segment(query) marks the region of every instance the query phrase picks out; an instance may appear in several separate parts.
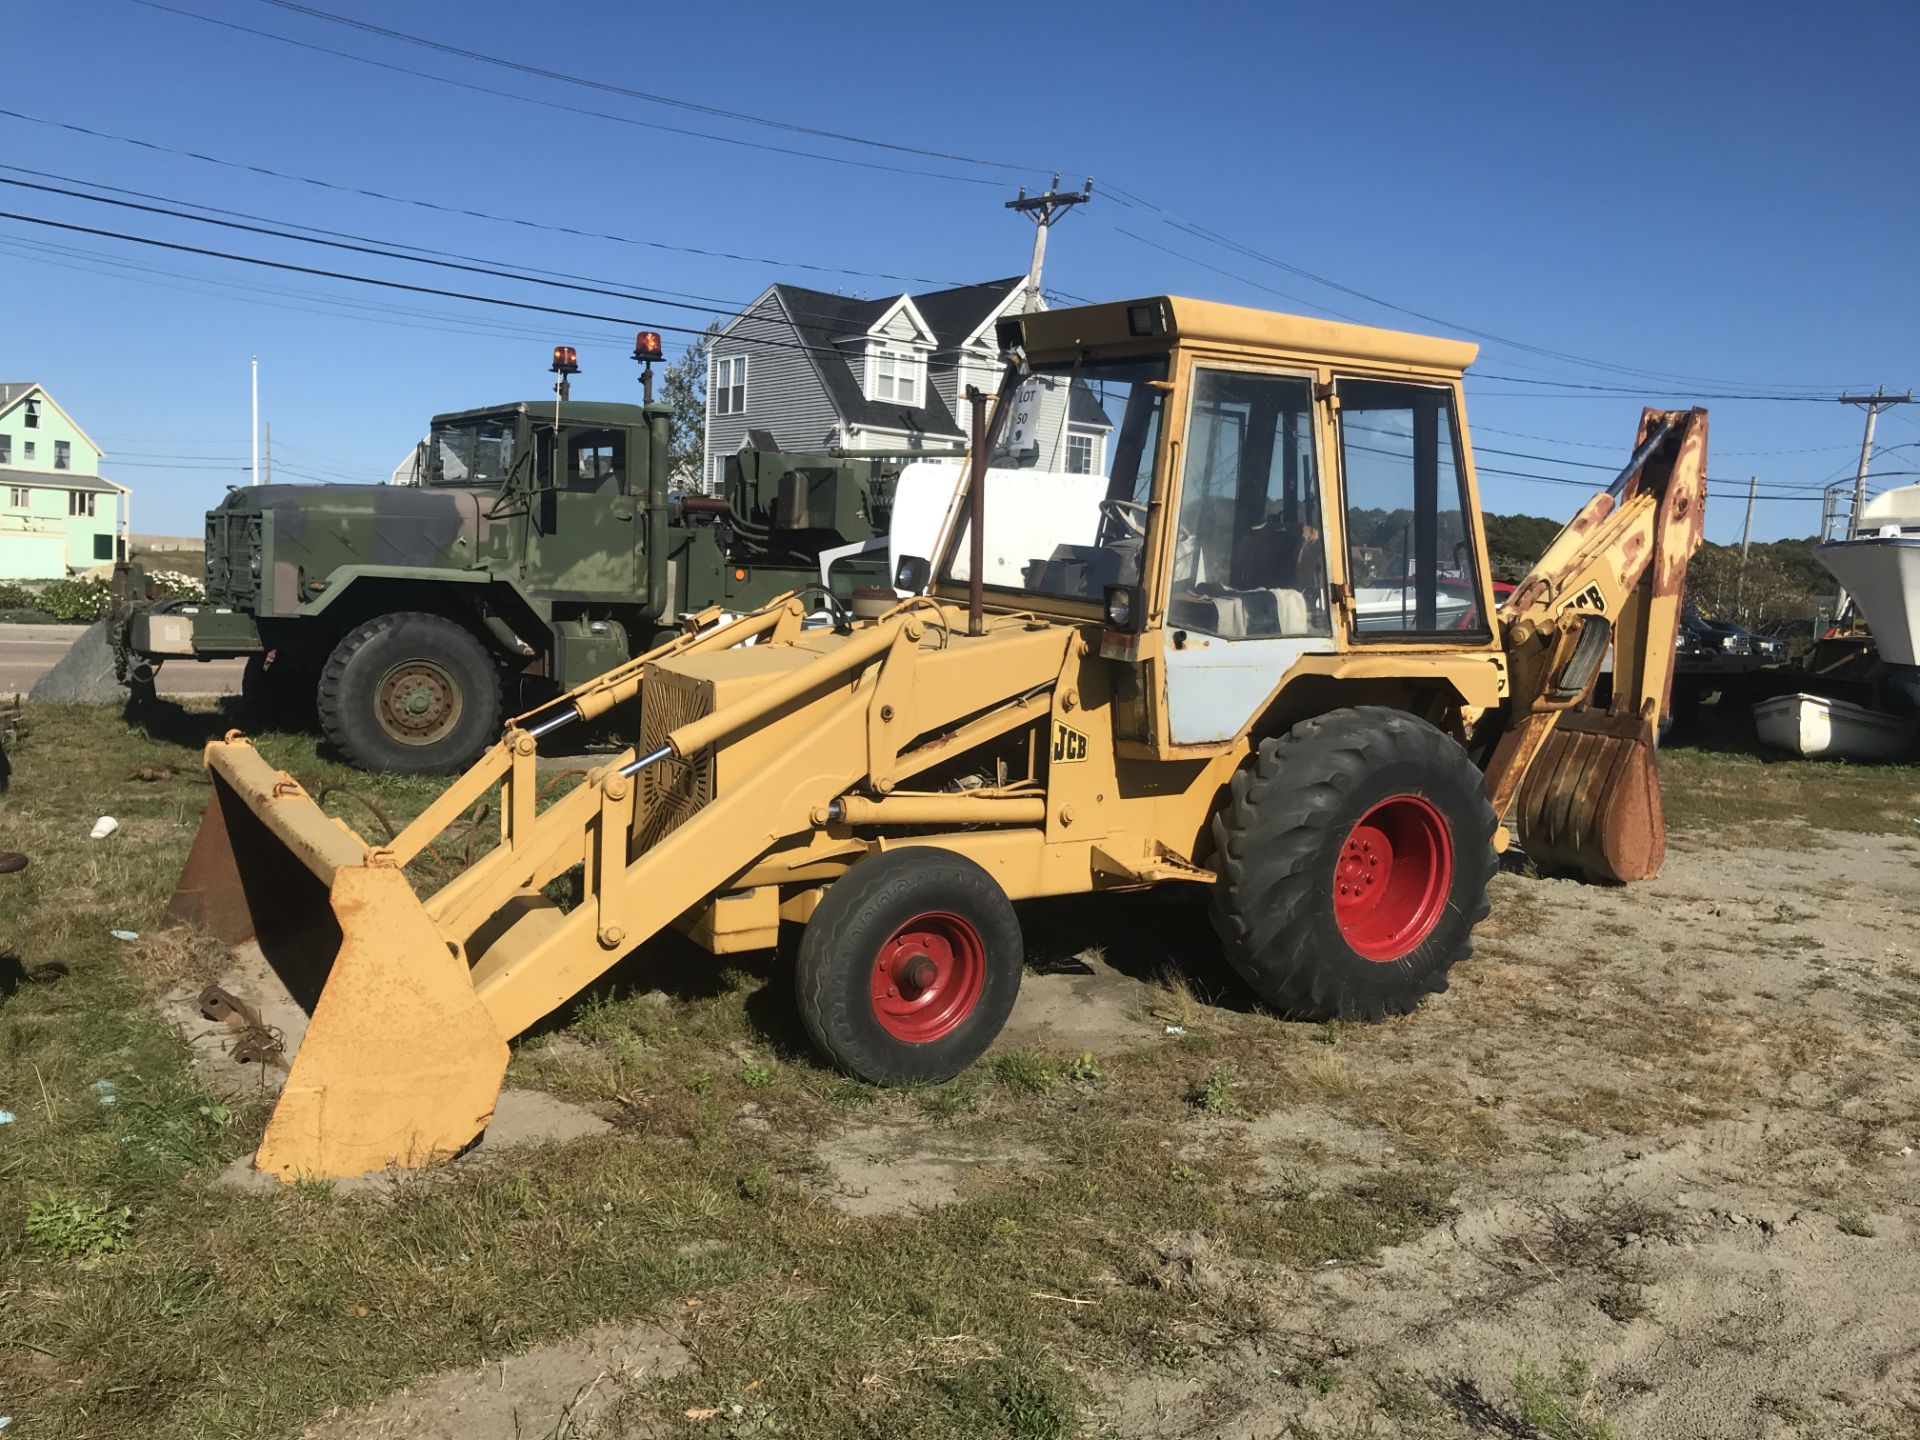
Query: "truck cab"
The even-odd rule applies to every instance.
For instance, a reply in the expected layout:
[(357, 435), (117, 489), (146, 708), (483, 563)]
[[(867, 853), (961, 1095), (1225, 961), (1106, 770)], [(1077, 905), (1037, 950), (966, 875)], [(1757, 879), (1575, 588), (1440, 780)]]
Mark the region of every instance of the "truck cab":
[[(796, 586), (821, 580), (819, 551), (870, 542), (878, 481), (829, 456), (810, 469), (759, 456), (738, 516), (731, 500), (687, 505), (670, 488), (668, 449), (671, 413), (667, 406), (547, 399), (436, 415), (404, 483), (377, 485), (273, 485), (233, 489), (206, 517), (206, 600), (153, 600), (136, 565), (121, 576), (116, 638), (124, 676), (140, 683), (163, 661), (246, 656), (248, 697), (256, 709), (296, 720), (315, 714), (336, 750), (364, 768), (412, 774), (466, 765), (498, 732), (502, 718), (648, 650), (689, 611), (754, 605)], [(886, 556), (849, 558), (833, 572), (841, 589), (888, 575)], [(815, 477), (795, 485), (784, 478), (795, 470)]]

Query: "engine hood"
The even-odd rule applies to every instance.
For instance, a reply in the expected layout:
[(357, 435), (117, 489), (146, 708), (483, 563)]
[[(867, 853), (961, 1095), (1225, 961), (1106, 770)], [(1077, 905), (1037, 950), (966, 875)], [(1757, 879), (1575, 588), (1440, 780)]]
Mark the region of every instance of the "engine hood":
[(428, 487), (382, 485), (272, 485), (235, 489), (209, 517), (256, 513), (271, 516), (276, 559), (300, 559), (312, 574), (333, 564), (356, 563), (372, 565), (464, 568), (473, 563), (484, 509), (492, 502), (493, 491), (444, 486)]

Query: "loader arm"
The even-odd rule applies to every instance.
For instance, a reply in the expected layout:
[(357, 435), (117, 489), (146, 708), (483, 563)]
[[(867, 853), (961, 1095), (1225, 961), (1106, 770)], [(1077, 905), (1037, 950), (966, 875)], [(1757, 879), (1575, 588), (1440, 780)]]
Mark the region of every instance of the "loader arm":
[[(1498, 616), (1510, 668), (1511, 700), (1507, 726), (1487, 766), (1487, 788), (1496, 813), (1505, 816), (1517, 800), (1521, 844), (1536, 861), (1579, 871), (1594, 880), (1625, 881), (1652, 877), (1664, 859), (1664, 825), (1653, 759), (1658, 726), (1669, 703), (1686, 569), (1701, 540), (1706, 490), (1707, 414), (1698, 409), (1643, 412), (1632, 458), (1609, 488), (1586, 502), (1503, 605)], [(1613, 657), (1611, 699), (1603, 708), (1591, 700), (1609, 649)]]
[[(470, 1143), (489, 1122), (511, 1040), (707, 897), (726, 893), (778, 847), (799, 851), (837, 826), (842, 863), (868, 850), (845, 829), (854, 814), (1018, 828), (1040, 843), (1043, 816), (1032, 795), (895, 794), (897, 782), (947, 757), (953, 737), (996, 733), (1046, 712), (1026, 703), (1055, 686), (1078, 632), (997, 616), (982, 636), (963, 635), (964, 611), (918, 598), (847, 634), (803, 630), (804, 607), (791, 595), (747, 616), (712, 620), (510, 725), (502, 740), (388, 844), (373, 844), (324, 812), (297, 781), (272, 766), (237, 732), (206, 747), (214, 795), (169, 914), (235, 944), (253, 941), (311, 1015), (255, 1161), (284, 1180), (438, 1163)], [(632, 703), (656, 707), (652, 740), (591, 771), (577, 788), (539, 807), (539, 738), (564, 723)], [(438, 835), (483, 804), (499, 814), (499, 843), (431, 894), (415, 890), (403, 868)], [(579, 877), (573, 896), (558, 901), (547, 888), (569, 872)]]

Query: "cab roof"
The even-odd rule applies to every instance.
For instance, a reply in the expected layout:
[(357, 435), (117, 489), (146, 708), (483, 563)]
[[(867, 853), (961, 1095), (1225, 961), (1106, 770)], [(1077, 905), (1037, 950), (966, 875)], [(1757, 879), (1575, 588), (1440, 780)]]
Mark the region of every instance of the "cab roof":
[(1457, 376), (1475, 360), (1479, 347), (1474, 343), (1175, 296), (1156, 296), (1027, 314), (1016, 318), (1024, 325), (1026, 350), (1031, 360), (1069, 358), (1085, 348), (1176, 341), (1262, 351), (1322, 361), (1352, 360)]
[[(616, 402), (566, 401), (557, 405), (561, 422), (590, 425), (623, 426), (639, 423), (648, 411), (665, 411), (665, 405), (646, 406)], [(432, 417), (432, 425), (488, 419), (503, 419), (531, 415), (537, 420), (543, 416), (551, 420), (555, 411), (555, 402), (550, 399), (513, 402), (462, 411), (437, 414)]]

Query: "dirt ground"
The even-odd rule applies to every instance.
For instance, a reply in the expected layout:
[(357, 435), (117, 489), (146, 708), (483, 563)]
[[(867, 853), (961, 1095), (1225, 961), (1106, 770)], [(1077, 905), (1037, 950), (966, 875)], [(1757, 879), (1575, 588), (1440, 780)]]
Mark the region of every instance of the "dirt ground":
[[(31, 709), (0, 816), (34, 865), (0, 888), (0, 1405), (11, 1435), (253, 1440), (356, 1434), (588, 1440), (1169, 1437), (1296, 1440), (1920, 1435), (1920, 1268), (1913, 1177), (1920, 1160), (1920, 767), (1828, 766), (1701, 746), (1662, 755), (1672, 847), (1661, 879), (1618, 890), (1502, 873), (1475, 953), (1418, 1012), (1381, 1025), (1301, 1024), (1263, 1013), (1221, 961), (1196, 888), (1023, 905), (1028, 966), (1013, 1023), (985, 1060), (948, 1084), (880, 1092), (821, 1066), (795, 1016), (788, 968), (771, 953), (715, 961), (663, 936), (515, 1044), (496, 1124), (476, 1149), (441, 1170), (356, 1184), (264, 1184), (246, 1168), (273, 1102), (271, 1064), (234, 1065), (235, 1041), (298, 1046), (302, 1021), (257, 963), (160, 921), (206, 800), (193, 749), (224, 717), (186, 712), (174, 733), (147, 733), (80, 707)], [(347, 774), (298, 735), (259, 741), (352, 824), (417, 813), (437, 784)], [(259, 1035), (202, 1018), (195, 999), (217, 979), (258, 1007)], [(107, 842), (87, 838), (103, 809), (122, 823)]]
[[(1327, 1390), (1283, 1384), (1271, 1345), (1231, 1347), (1193, 1374), (1129, 1373), (1102, 1381), (1111, 1431), (1127, 1436), (1281, 1435), (1296, 1421), (1337, 1434), (1382, 1419), (1488, 1434), (1600, 1434), (1603, 1413), (1619, 1435), (1658, 1438), (1912, 1433), (1920, 1418), (1920, 1275), (1914, 1181), (1920, 1170), (1920, 985), (1920, 845), (1870, 836), (1823, 837), (1797, 849), (1681, 848), (1655, 883), (1623, 891), (1503, 876), (1478, 956), (1457, 971), (1453, 992), (1352, 1068), (1354, 1084), (1412, 1084), (1437, 1096), (1469, 1097), (1489, 1121), (1485, 1135), (1460, 1141), (1448, 1220), (1365, 1264), (1257, 1279), (1207, 1274), (1204, 1238), (1189, 1241), (1194, 1284), (1237, 1284), (1245, 1302), (1269, 1308), (1276, 1329), (1321, 1358)], [(1247, 1127), (1276, 1184), (1326, 1185), (1395, 1160), (1391, 1132), (1304, 1107), (1280, 1107)], [(1550, 1393), (1512, 1414), (1516, 1357), (1529, 1357)]]
[[(1920, 935), (1920, 842), (1790, 830), (1791, 849), (1683, 839), (1658, 881), (1623, 891), (1503, 874), (1476, 956), (1457, 970), (1452, 991), (1405, 1020), (1363, 1033), (1322, 1026), (1308, 1062), (1261, 1107), (1199, 1115), (1180, 1140), (1180, 1163), (1204, 1166), (1233, 1150), (1253, 1159), (1242, 1203), (1297, 1202), (1401, 1171), (1440, 1177), (1445, 1200), (1430, 1224), (1365, 1259), (1286, 1267), (1246, 1262), (1203, 1230), (1148, 1237), (1152, 1285), (1196, 1298), (1196, 1334), (1172, 1364), (1090, 1369), (1093, 1432), (1117, 1436), (1456, 1435), (1719, 1437), (1909, 1433), (1920, 1420), (1920, 1270), (1914, 1178), (1920, 1171)], [(603, 1329), (476, 1372), (456, 1372), (325, 1423), (314, 1434), (589, 1434), (614, 1395), (639, 1393), (686, 1358), (656, 1339), (637, 1368), (606, 1358), (617, 1339)], [(812, 1137), (799, 1165), (817, 1199), (856, 1218), (928, 1216), (979, 1188), (1069, 1164), (1040, 1134), (896, 1115), (852, 1116)], [(1029, 977), (1000, 1055), (1079, 1054), (1081, 1066), (1181, 1039), (1182, 1018), (1203, 1029), (1242, 1018), (1110, 965), (1095, 949)], [(750, 1102), (735, 1124), (770, 1129)]]

